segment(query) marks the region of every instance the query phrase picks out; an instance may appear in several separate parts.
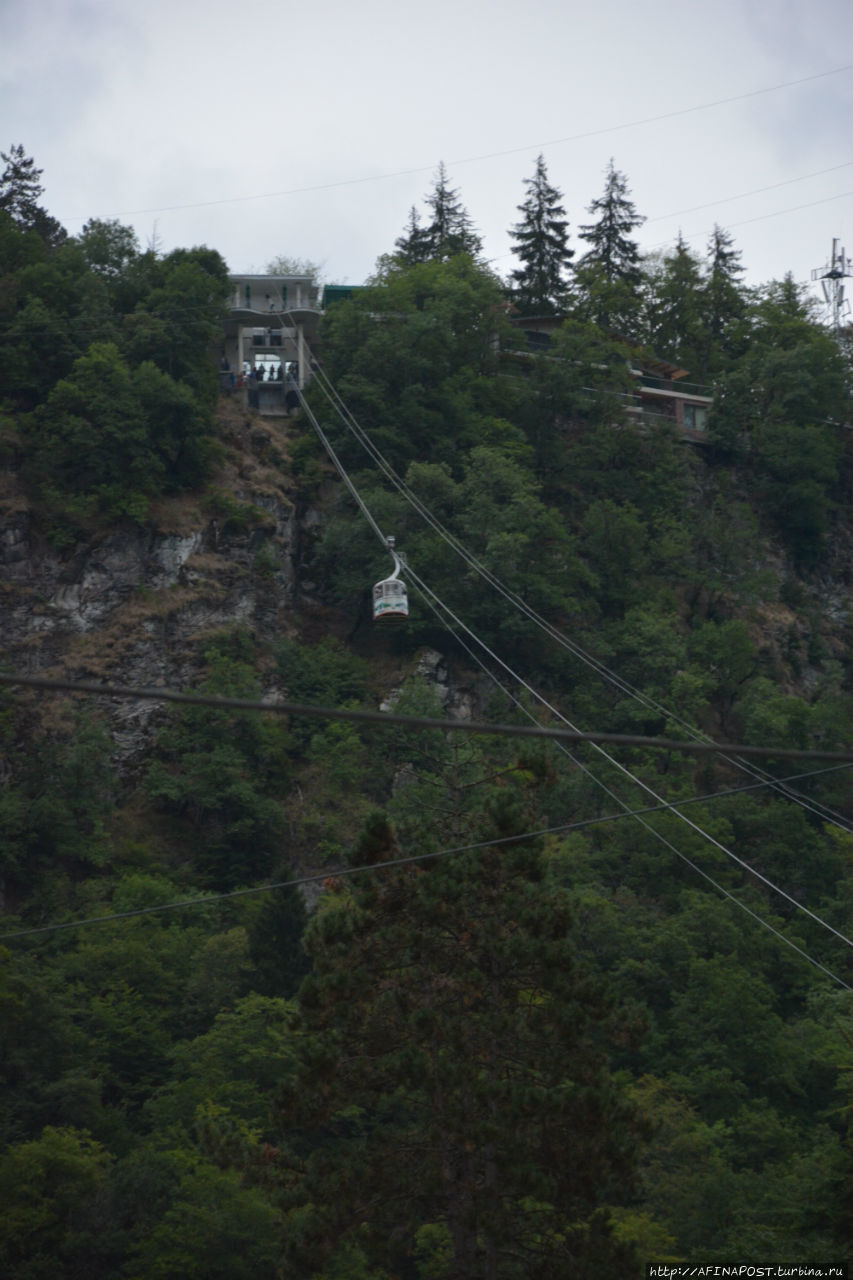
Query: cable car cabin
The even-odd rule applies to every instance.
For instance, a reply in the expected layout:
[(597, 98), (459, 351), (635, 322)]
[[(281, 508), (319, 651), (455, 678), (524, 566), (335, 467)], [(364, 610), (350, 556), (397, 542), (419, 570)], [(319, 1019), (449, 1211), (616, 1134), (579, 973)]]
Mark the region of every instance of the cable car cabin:
[(408, 616), (408, 602), (406, 584), (393, 576), (377, 583), (373, 586), (373, 615), (374, 621), (380, 620), (387, 621), (405, 621)]

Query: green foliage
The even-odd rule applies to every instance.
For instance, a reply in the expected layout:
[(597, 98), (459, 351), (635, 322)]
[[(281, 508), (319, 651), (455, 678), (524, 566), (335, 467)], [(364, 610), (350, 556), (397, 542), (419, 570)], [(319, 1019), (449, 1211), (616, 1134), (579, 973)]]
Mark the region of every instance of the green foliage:
[(140, 248), (137, 236), (132, 227), (125, 226), (114, 219), (91, 219), (85, 223), (77, 240), (92, 271), (111, 281), (119, 279), (126, 270), (140, 255)]
[[(0, 957), (1, 1271), (25, 1277), (310, 1276), (314, 1280), (635, 1275), (637, 1260), (835, 1257), (848, 1236), (849, 997), (739, 909), (739, 903), (842, 976), (849, 951), (798, 903), (847, 935), (853, 898), (849, 781), (843, 771), (718, 797), (745, 781), (735, 761), (617, 748), (618, 760), (740, 858), (735, 862), (668, 811), (618, 821), (605, 815), (653, 801), (595, 754), (497, 741), (190, 709), (161, 720), (155, 748), (116, 779), (105, 734), (94, 722), (54, 719), (46, 735), (8, 700), (0, 711), (0, 849), (7, 932), (57, 921), (75, 928), (10, 940)], [(418, 498), (482, 565), (591, 655), (568, 652), (540, 633), (385, 482), (314, 390), (308, 392), (380, 527), (395, 534), (412, 567), (469, 629), (582, 726), (685, 734), (685, 721), (715, 736), (788, 746), (848, 746), (853, 718), (833, 564), (811, 569), (828, 540), (843, 563), (845, 482), (839, 423), (849, 415), (845, 364), (791, 279), (749, 295), (731, 239), (717, 228), (703, 267), (680, 242), (636, 279), (631, 260), (585, 262), (573, 314), (544, 353), (527, 351), (493, 275), (429, 237), (414, 214), (397, 258), (382, 262), (375, 284), (325, 318), (324, 369)], [(213, 251), (141, 252), (129, 227), (93, 220), (74, 241), (57, 244), (0, 211), (0, 361), (3, 455), (39, 496), (40, 530), (61, 546), (108, 519), (144, 519), (151, 499), (201, 484), (211, 451), (209, 347), (225, 296), (224, 264)], [(498, 691), (488, 706), (468, 657), (412, 591), (412, 620), (392, 637), (362, 626), (371, 583), (388, 573), (388, 559), (345, 495), (327, 503), (328, 463), (307, 434), (294, 443), (300, 498), (321, 510), (321, 533), (304, 540), (302, 569), (334, 611), (288, 622), (289, 639), (272, 649), (243, 629), (206, 637), (202, 690), (254, 699), (273, 683), (293, 700), (346, 707), (395, 697), (398, 711), (444, 713), (416, 645), (438, 648), (454, 694), (475, 692), (484, 716), (524, 718)], [(719, 382), (708, 451), (628, 416), (638, 351), (602, 323)], [(296, 865), (308, 873), (489, 841), (490, 847), (314, 886), (308, 905), (294, 889), (255, 893)], [(250, 540), (258, 575), (275, 569), (266, 513), (215, 489), (200, 500), (222, 530)], [(540, 848), (526, 832), (584, 823)], [(788, 564), (769, 554), (768, 531), (785, 542)], [(678, 852), (733, 896), (715, 895)], [(206, 891), (246, 886), (254, 892), (220, 900)], [(330, 638), (350, 625), (357, 650)], [(792, 785), (813, 808), (794, 807)]]
[(278, 889), (263, 900), (249, 930), (249, 952), (252, 962), (252, 985), (254, 990), (269, 997), (294, 995), (299, 984), (310, 968), (310, 962), (301, 945), (307, 918), (306, 908), (300, 893), (297, 889)]
[(587, 511), (584, 522), (583, 547), (587, 561), (596, 577), (598, 584), (597, 594), (605, 611), (610, 613), (622, 611), (637, 594), (638, 586), (648, 565), (648, 531), (638, 512), (628, 504), (621, 506), (609, 499), (594, 502)]
[[(629, 1176), (632, 1119), (605, 1067), (603, 1035), (608, 1006), (580, 969), (573, 949), (566, 895), (546, 882), (539, 854), (528, 842), (351, 881), (330, 894), (309, 928), (307, 944), (316, 968), (299, 993), (305, 1037), (299, 1042), (300, 1068), (286, 1095), (285, 1126), (298, 1120), (304, 1132), (322, 1124), (323, 1143), (307, 1156), (300, 1191), (317, 1209), (312, 1259), (333, 1240), (358, 1242), (374, 1264), (394, 1268), (414, 1253), (428, 1269), (449, 1252), (454, 1274), (516, 1276), (518, 1250), (541, 1275), (594, 1275), (592, 1255), (611, 1269), (627, 1265), (630, 1251), (617, 1246), (596, 1207), (623, 1193)], [(440, 830), (517, 833), (527, 820), (528, 783), (524, 770), (491, 768), (482, 759), (457, 760), (451, 747), (447, 763), (417, 759), (414, 770), (428, 786), (412, 804), (417, 811), (431, 787), (430, 821)], [(394, 836), (383, 816), (374, 814), (352, 856), (355, 861), (393, 855)]]
[(227, 270), (224, 262), (216, 252), (202, 247), (189, 250), (176, 250), (154, 264), (152, 288), (125, 321), (126, 344), (129, 358), (133, 364), (151, 360), (165, 373), (190, 387), (203, 404), (209, 407), (216, 395), (216, 376), (212, 361), (201, 357), (220, 335), (228, 287)]
[(562, 193), (549, 184), (544, 156), (538, 156), (534, 178), (525, 180), (528, 191), (526, 200), (519, 208), (523, 220), (513, 228), (511, 234), (517, 245), (514, 251), (522, 264), (511, 276), (514, 304), (521, 314), (542, 315), (556, 312), (563, 306), (568, 286), (566, 273), (574, 251), (568, 248), (568, 224), (563, 206), (559, 203)]
[(47, 1127), (38, 1139), (10, 1147), (0, 1159), (0, 1194), (4, 1207), (0, 1228), (0, 1265), (4, 1274), (26, 1280), (47, 1280), (58, 1275), (77, 1277), (98, 1273), (109, 1258), (109, 1237), (103, 1234), (108, 1221), (105, 1199), (110, 1161), (109, 1153), (85, 1133)]
[(115, 344), (97, 344), (75, 362), (70, 376), (55, 385), (42, 409), (38, 410), (29, 429), (32, 465), (51, 495), (68, 495), (65, 504), (68, 514), (81, 516), (100, 514), (111, 517), (144, 513), (145, 500), (162, 486), (163, 466), (154, 449), (130, 373)]
[(45, 403), (33, 416), (27, 431), (30, 473), (54, 512), (82, 522), (93, 517), (144, 519), (150, 497), (198, 484), (207, 469), (206, 421), (192, 392), (147, 361), (131, 372), (115, 344), (94, 344), (85, 355), (76, 360), (68, 377), (55, 384)]
[[(476, 257), (482, 246), (481, 241), (474, 230), (469, 215), (462, 205), (457, 190), (450, 188), (444, 163), (440, 162), (433, 188), (426, 198), (426, 204), (432, 215), (424, 233), (427, 260), (447, 261), (455, 256), (462, 254)], [(411, 259), (411, 246), (408, 253)]]
[(39, 881), (43, 875), (62, 869), (67, 873), (77, 874), (103, 866), (109, 853), (105, 827), (114, 807), (115, 783), (110, 763), (111, 743), (101, 724), (90, 718), (78, 717), (69, 737), (50, 739), (45, 737), (32, 742), (25, 761), (15, 761), (9, 781), (0, 798), (0, 866), (11, 884), (22, 885)]
[(814, 564), (820, 555), (836, 504), (834, 497), (839, 477), (842, 443), (836, 428), (819, 425), (803, 426), (766, 420), (755, 434), (755, 459), (761, 478), (762, 494), (766, 510), (783, 533), (799, 564)]
[(844, 366), (839, 350), (829, 335), (814, 324), (802, 291), (789, 279), (767, 287), (750, 310), (749, 349), (724, 379), (719, 400), (709, 426), (709, 436), (721, 455), (739, 458), (751, 453), (760, 501), (801, 567), (816, 563), (836, 505), (843, 444), (836, 423), (843, 419), (846, 402)]
[(16, 224), (25, 230), (35, 232), (49, 246), (60, 245), (67, 234), (61, 226), (37, 201), (43, 190), (40, 180), (42, 170), (36, 168), (34, 160), (25, 154), (23, 146), (19, 144), (11, 147), (9, 153), (0, 153), (0, 157), (5, 161), (5, 168), (0, 178), (0, 210), (9, 215)]
[(246, 532), (254, 527), (270, 525), (270, 516), (254, 504), (241, 502), (228, 492), (211, 486), (205, 495), (205, 507), (217, 520), (222, 522), (222, 531), (227, 534), (237, 534)]
[(690, 371), (699, 382), (704, 378), (705, 317), (703, 313), (704, 283), (701, 264), (679, 234), (674, 250), (664, 255), (654, 279), (650, 281), (650, 271), (645, 271), (648, 300), (644, 337), (646, 345), (654, 352)]
[[(279, 643), (276, 656), (279, 675), (286, 684), (289, 700), (295, 703), (337, 707), (356, 706), (363, 700), (366, 692), (367, 668), (365, 663), (347, 650), (339, 640), (326, 636), (315, 644), (309, 645), (286, 639)], [(316, 735), (331, 728), (315, 720), (295, 717), (291, 728), (295, 741), (305, 746)]]
[(198, 1161), (182, 1175), (172, 1204), (139, 1244), (133, 1260), (133, 1274), (141, 1280), (275, 1280), (278, 1273), (276, 1263), (279, 1214), (261, 1192), (242, 1185), (240, 1177), (232, 1171), (219, 1169), (206, 1161)]
[(161, 488), (163, 492), (170, 493), (197, 486), (208, 474), (210, 453), (210, 433), (208, 420), (190, 386), (159, 370), (153, 363), (143, 362), (133, 373), (133, 390), (147, 426), (149, 445), (154, 452), (163, 477)]
[(220, 1010), (203, 1033), (176, 1044), (170, 1080), (146, 1104), (146, 1114), (160, 1132), (183, 1132), (187, 1139), (193, 1131), (199, 1109), (208, 1104), (227, 1109), (232, 1117), (261, 1132), (270, 1132), (270, 1101), (283, 1079), (291, 1075), (296, 1064), (292, 1032), (293, 1010), (285, 1000), (252, 992), (234, 1002), (233, 1007)]
[[(198, 875), (212, 888), (231, 888), (266, 875), (277, 858), (284, 831), (284, 817), (280, 802), (287, 790), (287, 736), (278, 719), (222, 710), (186, 708), (158, 735), (158, 759), (147, 769), (145, 789), (178, 819), (183, 839), (191, 851)], [(252, 667), (240, 656), (248, 642), (243, 633), (212, 640), (206, 653), (210, 673), (199, 690), (223, 696), (257, 700), (261, 696)]]
[(705, 328), (705, 348), (702, 360), (697, 372), (701, 380), (725, 370), (747, 347), (744, 319), (747, 309), (747, 294), (739, 278), (743, 273), (739, 252), (733, 248), (732, 236), (716, 224), (708, 245), (708, 262), (707, 277), (702, 298)]
[(638, 287), (640, 278), (638, 245), (631, 237), (633, 231), (645, 221), (629, 198), (626, 176), (616, 170), (611, 157), (606, 175), (604, 193), (590, 204), (588, 212), (599, 217), (596, 222), (579, 228), (579, 236), (590, 244), (590, 248), (579, 262), (576, 277), (581, 293), (580, 310), (604, 328), (629, 336), (635, 328), (638, 308)]
[(4, 305), (0, 317), (3, 339), (4, 394), (24, 411), (43, 403), (57, 380), (69, 375), (76, 359), (84, 354), (93, 341), (113, 338), (113, 327), (107, 307), (103, 283), (87, 270), (85, 260), (77, 245), (67, 244), (49, 254), (33, 253), (26, 233), (9, 231), (9, 274), (3, 277)]
[(691, 659), (710, 679), (710, 686), (714, 691), (714, 698), (724, 723), (728, 712), (743, 686), (757, 673), (757, 657), (754, 644), (744, 623), (738, 619), (720, 623), (708, 622), (694, 629), (689, 639), (688, 646)]
[(133, 230), (113, 221), (90, 220), (76, 239), (61, 243), (42, 227), (0, 211), (0, 370), (5, 394), (21, 417), (21, 432), (27, 477), (56, 540), (70, 541), (81, 527), (123, 517), (144, 521), (151, 498), (199, 484), (207, 474), (210, 456), (211, 409), (216, 392), (216, 378), (209, 350), (221, 327), (227, 284), (225, 263), (210, 249), (177, 250), (163, 259), (140, 253)]
[[(498, 279), (463, 255), (445, 261), (429, 261), (406, 270), (391, 266), (377, 286), (332, 309), (324, 320), (327, 371), (356, 417), (368, 427), (375, 443), (402, 470), (412, 458), (454, 463), (466, 449), (500, 434), (513, 442), (518, 438), (504, 419), (500, 380), (494, 377), (497, 366), (496, 340), (507, 327)], [(317, 404), (348, 466), (363, 462), (324, 408)]]

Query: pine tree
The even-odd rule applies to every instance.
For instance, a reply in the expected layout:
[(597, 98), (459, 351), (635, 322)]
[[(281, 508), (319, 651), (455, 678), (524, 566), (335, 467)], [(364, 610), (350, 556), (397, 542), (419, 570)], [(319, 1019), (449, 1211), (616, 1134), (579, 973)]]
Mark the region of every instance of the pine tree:
[(625, 176), (615, 169), (612, 157), (607, 170), (604, 193), (589, 206), (589, 213), (599, 215), (597, 221), (580, 227), (579, 235), (592, 246), (579, 262), (578, 277), (586, 294), (588, 316), (604, 327), (628, 331), (636, 325), (639, 301), (638, 292), (641, 278), (639, 245), (630, 234), (645, 221), (629, 198), (629, 190)]
[(564, 303), (567, 287), (566, 273), (575, 251), (568, 248), (568, 222), (561, 202), (562, 193), (549, 183), (544, 157), (538, 156), (534, 178), (524, 180), (528, 190), (527, 198), (518, 208), (524, 218), (511, 229), (511, 236), (518, 242), (514, 252), (523, 265), (511, 273), (514, 301), (521, 314), (552, 314), (560, 310)]
[(407, 267), (430, 260), (430, 253), (429, 234), (426, 228), (422, 227), (416, 207), (413, 205), (410, 210), (409, 220), (402, 234), (395, 242), (396, 251), (394, 258), (399, 264)]
[(444, 163), (440, 162), (433, 191), (426, 196), (426, 204), (432, 212), (432, 220), (424, 231), (428, 258), (444, 261), (462, 252), (475, 258), (481, 252), (482, 242), (474, 230), (470, 217), (460, 200), (458, 190), (450, 188)]

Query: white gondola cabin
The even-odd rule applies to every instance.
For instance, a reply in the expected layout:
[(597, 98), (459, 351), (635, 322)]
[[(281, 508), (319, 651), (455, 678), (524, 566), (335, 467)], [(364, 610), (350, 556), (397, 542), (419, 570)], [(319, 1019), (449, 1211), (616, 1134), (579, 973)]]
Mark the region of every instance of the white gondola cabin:
[(405, 621), (408, 617), (408, 601), (406, 585), (398, 577), (402, 567), (399, 558), (394, 550), (394, 537), (388, 537), (387, 542), (389, 550), (393, 557), (395, 566), (394, 573), (388, 578), (377, 582), (373, 588), (373, 621)]

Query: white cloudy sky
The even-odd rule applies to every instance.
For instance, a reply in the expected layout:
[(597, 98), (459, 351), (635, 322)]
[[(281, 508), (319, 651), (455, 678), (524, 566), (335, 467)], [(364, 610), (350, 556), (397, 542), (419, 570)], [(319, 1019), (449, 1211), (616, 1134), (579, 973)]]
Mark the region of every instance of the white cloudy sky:
[(6, 0), (0, 11), (0, 148), (21, 142), (43, 170), (44, 204), (74, 233), (88, 217), (117, 217), (134, 226), (144, 244), (156, 230), (164, 248), (204, 243), (219, 249), (233, 271), (261, 270), (278, 253), (323, 261), (325, 279), (360, 283), (400, 233), (412, 203), (420, 204), (441, 158), (502, 274), (513, 266), (507, 232), (540, 149), (561, 191), (574, 233), (601, 186), (609, 157), (626, 174), (638, 209), (649, 218), (639, 235), (644, 249), (671, 244), (679, 230), (700, 251), (715, 221), (731, 229), (753, 283), (791, 272), (800, 280), (826, 261), (834, 235), (853, 253), (853, 6), (852, 0), (644, 0), (436, 0), (417, 4), (404, 0), (252, 0)]

